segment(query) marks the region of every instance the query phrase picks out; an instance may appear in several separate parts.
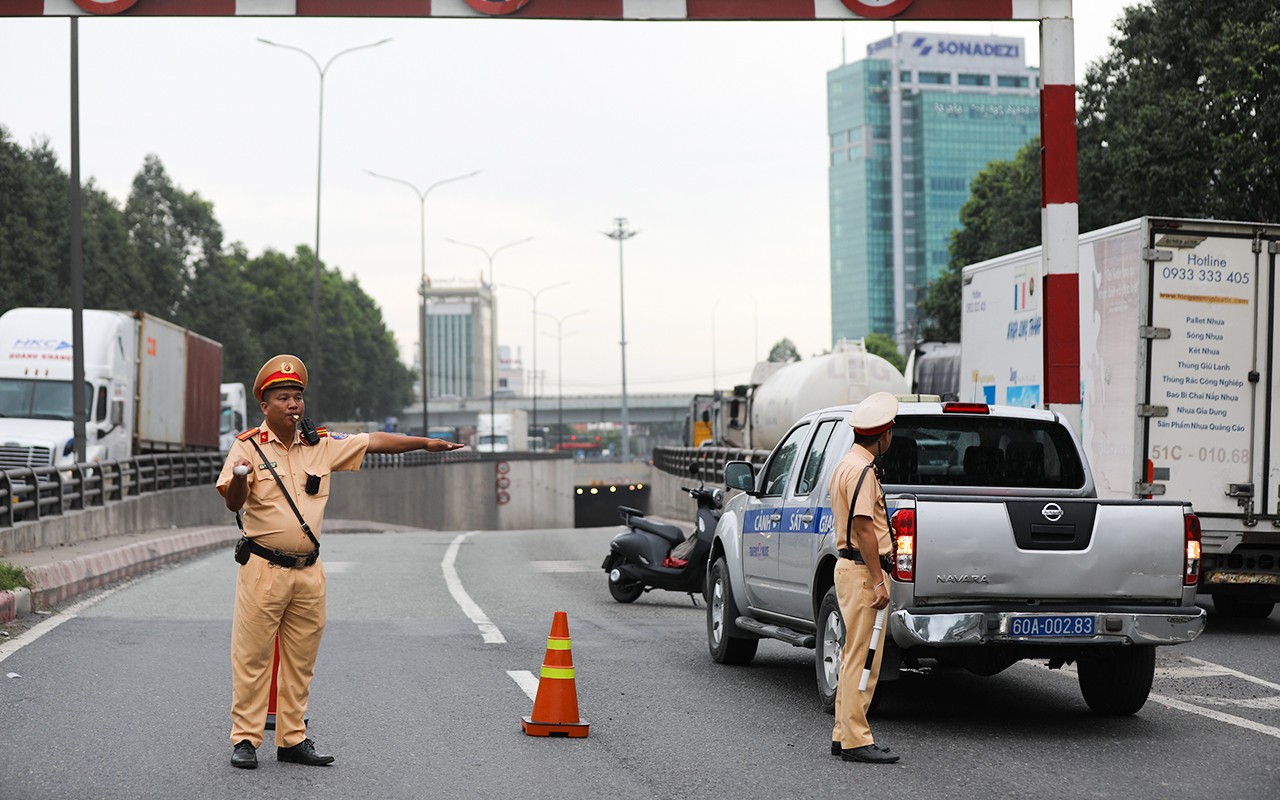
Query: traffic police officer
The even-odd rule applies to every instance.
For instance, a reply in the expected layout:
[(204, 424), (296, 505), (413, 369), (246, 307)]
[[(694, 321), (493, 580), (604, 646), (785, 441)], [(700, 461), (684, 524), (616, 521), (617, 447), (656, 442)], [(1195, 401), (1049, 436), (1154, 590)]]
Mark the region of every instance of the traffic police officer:
[(886, 453), (892, 441), (892, 428), (898, 409), (898, 399), (886, 392), (877, 392), (858, 404), (847, 419), (854, 432), (854, 445), (835, 467), (830, 488), (834, 527), (839, 555), (834, 578), (838, 601), (846, 632), (840, 663), (831, 750), (844, 760), (871, 763), (895, 763), (900, 757), (875, 744), (866, 716), (874, 693), (884, 648), (876, 648), (865, 693), (857, 688), (870, 647), (876, 612), (889, 604), (887, 577), (892, 547), (883, 490), (873, 464)]
[(243, 513), (244, 536), (237, 546), (238, 571), (231, 648), (233, 683), (231, 743), (233, 766), (248, 769), (257, 767), (256, 747), (262, 742), (269, 701), (273, 647), (278, 635), (279, 653), (276, 725), (277, 760), (312, 765), (333, 763), (335, 757), (318, 754), (306, 733), (304, 719), (315, 662), (326, 619), (324, 570), (319, 558), (319, 542), (332, 472), (358, 470), (365, 453), (402, 453), (414, 450), (451, 451), (463, 445), (437, 439), (380, 433), (346, 435), (319, 428), (302, 437), (297, 426), (306, 411), (303, 396), (308, 380), (306, 367), (298, 357), (286, 354), (270, 358), (257, 373), (253, 388), (264, 415), (263, 425), (238, 435), (216, 483), (228, 509)]

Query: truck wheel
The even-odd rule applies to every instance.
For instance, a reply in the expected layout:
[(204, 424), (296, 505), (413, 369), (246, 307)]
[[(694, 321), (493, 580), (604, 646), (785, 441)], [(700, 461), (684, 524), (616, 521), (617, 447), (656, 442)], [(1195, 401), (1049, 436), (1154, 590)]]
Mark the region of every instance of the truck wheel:
[(831, 586), (827, 591), (820, 605), (817, 621), (817, 634), (814, 656), (817, 692), (823, 709), (826, 713), (834, 714), (842, 651), (845, 639), (845, 628), (839, 606), (835, 587)]
[(730, 587), (728, 566), (724, 559), (719, 557), (712, 567), (710, 575), (710, 600), (707, 606), (707, 634), (710, 653), (716, 663), (735, 665), (749, 664), (757, 651), (759, 640), (755, 638), (738, 638), (730, 632), (737, 630), (734, 622), (739, 615)]
[(1216, 594), (1212, 596), (1216, 611), (1225, 616), (1249, 619), (1261, 619), (1269, 617), (1274, 609), (1275, 603), (1263, 601), (1252, 602), (1239, 600), (1233, 597)]
[(1108, 654), (1079, 659), (1077, 663), (1078, 679), (1084, 699), (1093, 712), (1109, 716), (1120, 716), (1134, 714), (1143, 707), (1151, 690), (1155, 666), (1155, 646), (1132, 646)]

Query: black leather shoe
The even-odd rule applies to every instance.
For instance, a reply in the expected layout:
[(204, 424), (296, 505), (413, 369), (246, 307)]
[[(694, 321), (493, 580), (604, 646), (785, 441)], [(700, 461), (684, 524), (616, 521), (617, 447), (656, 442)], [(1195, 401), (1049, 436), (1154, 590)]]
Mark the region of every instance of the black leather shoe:
[[(831, 743), (831, 755), (836, 756), (841, 756), (843, 752), (841, 742), (837, 740), (833, 740)], [(885, 746), (887, 747), (879, 747), (879, 749), (886, 753), (890, 752), (892, 748)]]
[(248, 740), (242, 740), (235, 745), (230, 762), (232, 766), (243, 769), (255, 769), (258, 765), (258, 763), (255, 749)]
[(290, 762), (313, 766), (329, 765), (336, 760), (334, 756), (318, 754), (311, 739), (307, 738), (292, 747), (277, 747), (277, 761), (282, 762)]
[(874, 744), (861, 747), (841, 750), (841, 760), (865, 763), (888, 764), (899, 762), (900, 756), (890, 753), (887, 748), (881, 748)]

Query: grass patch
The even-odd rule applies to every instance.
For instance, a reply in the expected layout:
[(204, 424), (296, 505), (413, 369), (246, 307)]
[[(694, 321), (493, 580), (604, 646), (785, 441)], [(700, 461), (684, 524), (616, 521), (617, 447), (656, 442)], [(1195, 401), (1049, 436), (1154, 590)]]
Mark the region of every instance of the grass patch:
[(0, 561), (0, 590), (9, 590), (20, 587), (31, 589), (32, 588), (23, 568), (6, 562)]

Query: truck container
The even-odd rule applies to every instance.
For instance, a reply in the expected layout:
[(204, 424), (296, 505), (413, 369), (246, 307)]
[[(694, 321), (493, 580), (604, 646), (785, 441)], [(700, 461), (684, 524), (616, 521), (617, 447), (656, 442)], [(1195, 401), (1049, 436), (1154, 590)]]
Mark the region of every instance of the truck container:
[[(1280, 594), (1280, 419), (1276, 419), (1275, 274), (1280, 225), (1270, 224), (1144, 217), (1079, 236), (1081, 439), (1101, 497), (1190, 500), (1203, 527), (1204, 577), (1199, 591), (1211, 594), (1219, 611), (1246, 616), (1268, 616)], [(963, 273), (961, 400), (1043, 407), (1042, 250), (1038, 247), (966, 267)]]
[(528, 451), (528, 413), (521, 409), (513, 409), (492, 414), (484, 412), (478, 414), (476, 437), (476, 448), (478, 452), (499, 452)]
[[(219, 343), (143, 312), (83, 310), (87, 456), (89, 461), (126, 458), (148, 452), (218, 449), (219, 420), (222, 349)], [(61, 308), (15, 308), (0, 316), (0, 468), (49, 466), (70, 467), (75, 458), (72, 384), (73, 357), (71, 309)]]

